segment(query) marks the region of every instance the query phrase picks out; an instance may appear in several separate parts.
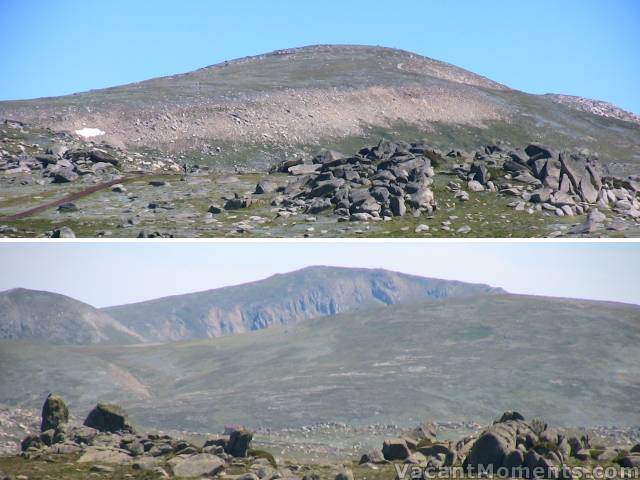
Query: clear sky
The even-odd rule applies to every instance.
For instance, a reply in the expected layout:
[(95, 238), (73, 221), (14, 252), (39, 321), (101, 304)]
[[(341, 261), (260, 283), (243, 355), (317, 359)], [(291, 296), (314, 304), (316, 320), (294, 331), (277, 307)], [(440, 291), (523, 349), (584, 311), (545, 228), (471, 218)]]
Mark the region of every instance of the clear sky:
[(348, 0), (301, 1), (287, 0), (0, 0), (0, 99), (15, 99), (66, 94), (183, 72), (231, 59), (289, 47), (323, 43), (347, 43), (381, 45), (405, 49), (466, 68), (512, 87), (532, 93), (565, 93), (610, 101), (630, 111), (640, 113), (638, 89), (640, 74), (640, 0), (538, 0), (534, 2), (509, 0)]
[(489, 243), (427, 242), (359, 242), (262, 242), (161, 243), (0, 243), (0, 291), (16, 287), (46, 290), (68, 295), (98, 307), (134, 302), (174, 294), (191, 292), (252, 281), (312, 265), (322, 265), (379, 268), (432, 277), (483, 283), (501, 287), (512, 293), (519, 293), (619, 301), (640, 304), (638, 277), (640, 270), (640, 243), (524, 243), (502, 242)]

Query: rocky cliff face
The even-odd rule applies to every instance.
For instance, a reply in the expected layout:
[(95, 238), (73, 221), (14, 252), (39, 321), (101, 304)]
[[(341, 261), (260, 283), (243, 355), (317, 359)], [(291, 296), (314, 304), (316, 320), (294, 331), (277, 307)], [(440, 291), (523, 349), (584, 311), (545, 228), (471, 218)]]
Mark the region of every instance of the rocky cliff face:
[(363, 307), (394, 304), (409, 301), (501, 293), (505, 293), (500, 289), (480, 285), (418, 277), (380, 270), (313, 267), (286, 274), (274, 276), (262, 281), (231, 287), (184, 295), (170, 297), (129, 305), (108, 308), (103, 311), (145, 337), (148, 341), (170, 341), (221, 336), (262, 329), (276, 325), (284, 325), (314, 318), (346, 312)]

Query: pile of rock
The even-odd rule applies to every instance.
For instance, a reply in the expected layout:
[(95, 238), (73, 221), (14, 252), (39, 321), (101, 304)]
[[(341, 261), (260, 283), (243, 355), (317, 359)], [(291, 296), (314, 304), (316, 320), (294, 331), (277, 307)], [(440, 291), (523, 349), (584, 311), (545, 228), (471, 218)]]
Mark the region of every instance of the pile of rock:
[[(229, 435), (212, 437), (200, 448), (188, 442), (165, 435), (138, 433), (129, 423), (126, 412), (116, 405), (99, 403), (88, 415), (82, 426), (69, 425), (69, 411), (63, 399), (57, 395), (49, 395), (43, 405), (41, 432), (27, 436), (22, 442), (23, 455), (28, 458), (38, 458), (44, 455), (79, 453), (78, 463), (105, 464), (131, 464), (132, 468), (153, 471), (161, 476), (196, 477), (219, 474), (235, 459), (257, 454), (249, 449), (254, 434), (246, 430), (235, 430)], [(252, 458), (254, 469), (268, 468), (272, 469), (273, 458), (263, 454), (268, 460)]]
[[(131, 154), (125, 150), (106, 144), (96, 144), (92, 142), (85, 142), (67, 133), (38, 129), (34, 129), (21, 123), (5, 121), (0, 127), (0, 136), (2, 140), (0, 147), (0, 178), (13, 184), (30, 184), (63, 183), (111, 179), (125, 172), (142, 172), (173, 173), (181, 171), (181, 166), (169, 159), (150, 159), (140, 154)], [(36, 139), (38, 142), (28, 142), (27, 139)]]
[[(283, 213), (290, 209), (302, 209), (305, 213), (314, 214), (330, 209), (340, 217), (354, 221), (374, 220), (386, 217), (402, 216), (411, 210), (415, 216), (432, 213), (437, 206), (431, 186), (434, 173), (431, 161), (440, 158), (440, 153), (423, 142), (410, 143), (384, 140), (373, 146), (364, 148), (354, 155), (349, 156), (332, 150), (323, 150), (313, 158), (310, 164), (305, 164), (300, 161), (286, 161), (276, 167), (275, 172), (286, 172), (297, 178), (277, 190), (280, 194), (273, 201), (274, 206), (282, 207)], [(262, 181), (256, 188), (256, 193), (265, 192), (265, 185)]]
[(466, 437), (457, 442), (436, 441), (435, 430), (423, 427), (398, 438), (391, 438), (384, 441), (382, 449), (367, 453), (362, 456), (360, 463), (385, 463), (398, 461), (438, 470), (450, 466), (459, 465), (470, 474), (489, 473), (516, 478), (571, 478), (571, 473), (565, 466), (583, 462), (616, 463), (623, 467), (640, 467), (640, 444), (633, 447), (606, 447), (594, 445), (588, 435), (569, 435), (560, 430), (552, 429), (539, 420), (528, 422), (517, 412), (510, 411), (504, 413), (501, 418), (478, 434)]
[(490, 169), (501, 169), (506, 181), (497, 186), (499, 194), (522, 198), (511, 205), (515, 208), (522, 210), (529, 207), (554, 213), (559, 216), (571, 216), (580, 215), (590, 211), (595, 207), (602, 209), (610, 209), (617, 213), (636, 219), (640, 218), (640, 202), (637, 197), (640, 190), (640, 183), (632, 178), (622, 178), (605, 175), (603, 167), (596, 156), (585, 150), (556, 152), (552, 148), (539, 144), (530, 144), (522, 150), (508, 150), (499, 145), (492, 145), (485, 147), (484, 151), (475, 152), (473, 163), (457, 166), (457, 172), (462, 180), (467, 181), (470, 189), (477, 191), (487, 190), (495, 191), (496, 185), (491, 180)]

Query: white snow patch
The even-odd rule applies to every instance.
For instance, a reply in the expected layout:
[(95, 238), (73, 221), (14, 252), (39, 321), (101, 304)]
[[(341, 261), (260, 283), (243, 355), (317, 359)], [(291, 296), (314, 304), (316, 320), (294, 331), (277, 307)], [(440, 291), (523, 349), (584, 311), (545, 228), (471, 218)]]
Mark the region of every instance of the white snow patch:
[(86, 127), (75, 131), (76, 134), (86, 138), (99, 136), (105, 134), (105, 132), (97, 128), (90, 128)]

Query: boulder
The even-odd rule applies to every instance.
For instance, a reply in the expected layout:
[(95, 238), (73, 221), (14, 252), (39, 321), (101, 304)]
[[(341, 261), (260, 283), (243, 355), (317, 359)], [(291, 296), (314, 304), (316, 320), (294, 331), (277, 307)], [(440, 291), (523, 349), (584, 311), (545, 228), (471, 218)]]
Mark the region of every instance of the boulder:
[(272, 170), (282, 173), (287, 173), (291, 167), (303, 164), (304, 162), (302, 158), (298, 158), (296, 159), (291, 159), (282, 161), (272, 168)]
[(633, 453), (628, 455), (624, 457), (619, 461), (619, 465), (622, 467), (629, 468), (640, 468), (640, 454)]
[(505, 457), (503, 462), (503, 466), (511, 471), (515, 469), (523, 466), (525, 458), (525, 454), (521, 450), (517, 449), (509, 452)]
[(534, 143), (529, 145), (525, 148), (525, 152), (530, 158), (530, 160), (544, 159), (549, 158), (553, 158), (557, 156), (557, 153), (551, 148), (538, 143)]
[(122, 431), (133, 432), (134, 430), (132, 426), (128, 423), (127, 414), (121, 407), (113, 404), (109, 404), (99, 403), (88, 415), (84, 423), (85, 426), (104, 432), (118, 432)]
[(480, 467), (489, 468), (490, 466), (495, 469), (500, 468), (504, 463), (506, 457), (512, 449), (507, 440), (502, 436), (493, 431), (487, 431), (478, 438), (471, 450), (467, 459), (468, 465), (474, 469)]
[(483, 185), (484, 185), (491, 179), (489, 172), (484, 164), (478, 162), (474, 162), (470, 168), (470, 172), (473, 176), (473, 179)]
[(276, 183), (269, 180), (263, 180), (256, 185), (255, 192), (257, 194), (266, 194), (274, 192), (279, 187)]
[(56, 172), (54, 176), (53, 183), (70, 183), (76, 181), (80, 176), (70, 168), (61, 168)]
[(68, 423), (69, 419), (69, 412), (65, 402), (60, 395), (49, 394), (44, 403), (42, 410), (42, 414), (41, 431), (43, 432), (51, 429), (55, 429), (64, 424)]
[(484, 186), (478, 181), (474, 180), (470, 180), (472, 181), (469, 181), (467, 186), (470, 191), (477, 192), (481, 192), (485, 190)]
[(436, 428), (432, 423), (424, 423), (413, 429), (410, 433), (413, 437), (419, 440), (419, 444), (426, 444), (427, 441), (431, 443), (435, 442), (437, 433)]
[(335, 162), (347, 158), (343, 153), (332, 150), (322, 150), (313, 158), (312, 162), (315, 164), (319, 164), (322, 165)]
[(532, 192), (530, 198), (530, 202), (535, 203), (545, 203), (550, 201), (551, 195), (551, 190), (546, 188), (541, 188)]
[(404, 439), (398, 438), (384, 440), (383, 445), (382, 452), (385, 459), (390, 461), (399, 460), (404, 460), (410, 456), (411, 452)]
[(516, 411), (505, 411), (500, 418), (497, 423), (503, 423), (509, 421), (524, 421), (525, 419), (523, 415)]
[(362, 455), (360, 459), (359, 464), (370, 463), (374, 464), (385, 463), (386, 461), (384, 456), (380, 450), (373, 450)]
[(221, 472), (224, 468), (224, 462), (217, 456), (205, 453), (186, 456), (177, 456), (171, 459), (167, 462), (174, 476), (179, 477), (189, 478), (207, 476), (213, 476)]
[(317, 173), (320, 169), (322, 165), (299, 164), (288, 168), (288, 172), (292, 175), (300, 176), (303, 175), (309, 175)]
[(394, 216), (404, 216), (406, 213), (406, 207), (404, 199), (400, 196), (392, 196), (389, 201), (389, 207)]
[(335, 480), (354, 480), (354, 477), (353, 472), (349, 469), (345, 469), (338, 472), (335, 477)]
[(85, 450), (83, 454), (78, 460), (79, 463), (96, 463), (96, 462), (112, 464), (125, 464), (130, 463), (132, 459), (127, 452), (122, 450), (99, 446), (90, 446)]
[(108, 163), (114, 166), (118, 166), (119, 162), (116, 158), (109, 154), (103, 151), (99, 150), (93, 150), (90, 154), (90, 160), (95, 163)]
[(75, 233), (68, 227), (64, 226), (60, 228), (55, 230), (54, 230), (51, 236), (51, 238), (76, 238)]
[(62, 213), (71, 213), (76, 212), (79, 210), (77, 206), (73, 203), (72, 202), (68, 202), (62, 204), (58, 206), (57, 210)]
[(441, 454), (444, 459), (443, 466), (452, 466), (455, 462), (457, 458), (456, 452), (447, 444), (443, 443), (433, 443), (432, 445), (420, 447), (416, 450), (421, 453), (426, 457), (437, 457)]
[(21, 442), (21, 451), (25, 452), (31, 449), (40, 449), (42, 446), (42, 441), (39, 435), (31, 434), (24, 438)]
[(229, 440), (225, 448), (225, 452), (235, 457), (245, 457), (253, 437), (253, 433), (247, 430), (242, 429), (240, 430), (236, 430), (231, 433)]

